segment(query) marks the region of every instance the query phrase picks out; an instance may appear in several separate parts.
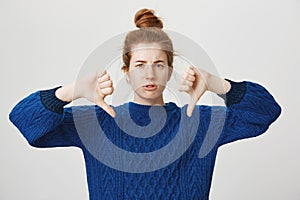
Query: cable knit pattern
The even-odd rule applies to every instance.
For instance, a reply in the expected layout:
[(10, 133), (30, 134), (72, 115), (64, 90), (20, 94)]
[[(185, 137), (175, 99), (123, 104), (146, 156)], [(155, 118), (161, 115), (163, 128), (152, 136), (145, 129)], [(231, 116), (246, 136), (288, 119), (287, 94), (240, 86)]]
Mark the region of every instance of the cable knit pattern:
[(52, 110), (50, 111), (56, 112), (60, 114), (64, 113), (63, 112), (63, 106), (67, 105), (68, 103), (69, 102), (65, 102), (57, 98), (55, 98), (55, 92), (58, 88), (62, 87), (60, 86), (49, 90), (44, 90), (40, 91), (40, 95), (41, 101), (47, 109)]
[[(97, 106), (77, 106), (62, 108), (68, 103), (58, 100), (55, 96), (55, 89), (35, 92), (22, 100), (14, 107), (9, 116), (11, 121), (20, 131), (31, 146), (40, 147), (75, 146), (81, 148), (84, 156), (89, 189), (89, 196), (91, 200), (110, 199), (194, 199), (209, 200), (209, 192), (218, 148), (227, 143), (246, 138), (258, 136), (266, 131), (272, 122), (276, 120), (281, 113), (281, 109), (272, 96), (265, 88), (258, 84), (246, 81), (238, 83), (230, 81), (232, 86), (228, 94), (219, 96), (225, 99), (226, 107), (198, 105), (194, 108), (200, 110), (200, 117), (198, 122), (183, 117), (186, 111), (187, 105), (179, 107), (171, 101), (164, 106), (150, 106), (129, 102), (119, 106), (113, 106), (119, 118), (113, 118)], [(124, 162), (133, 169), (143, 165), (144, 160), (130, 160), (130, 154), (122, 156), (106, 148), (106, 144), (111, 143), (117, 148), (136, 155), (147, 155), (157, 151), (169, 145), (176, 138), (181, 120), (186, 120), (188, 124), (184, 129), (186, 133), (184, 137), (190, 137), (192, 127), (196, 128), (196, 134), (190, 145), (184, 143), (180, 146), (174, 146), (166, 153), (162, 153), (157, 156), (150, 157), (149, 164), (161, 164), (171, 159), (179, 149), (186, 145), (186, 151), (170, 164), (155, 170), (139, 173), (123, 171), (110, 166), (114, 163), (124, 166)], [(100, 159), (107, 158), (107, 164)], [(155, 108), (162, 108), (164, 111)], [(144, 130), (154, 130), (149, 132)]]
[(225, 101), (226, 106), (230, 106), (236, 103), (239, 103), (245, 94), (246, 90), (246, 84), (242, 82), (243, 83), (238, 83), (230, 80), (228, 79), (224, 79), (230, 82), (231, 86), (230, 90), (225, 94), (218, 94), (218, 96), (222, 97)]

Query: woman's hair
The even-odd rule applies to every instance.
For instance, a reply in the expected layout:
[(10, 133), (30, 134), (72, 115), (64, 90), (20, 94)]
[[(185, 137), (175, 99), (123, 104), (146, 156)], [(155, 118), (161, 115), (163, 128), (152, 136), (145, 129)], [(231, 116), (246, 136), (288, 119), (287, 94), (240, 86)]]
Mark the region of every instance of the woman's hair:
[(174, 54), (172, 41), (166, 33), (162, 30), (163, 26), (161, 19), (155, 16), (154, 11), (149, 9), (140, 9), (135, 15), (134, 21), (136, 25), (139, 29), (131, 31), (126, 35), (124, 43), (123, 52), (123, 56), (122, 54), (124, 64), (121, 70), (128, 70), (131, 57), (131, 51), (134, 45), (137, 45), (141, 43), (158, 43), (162, 50), (166, 52), (168, 62), (168, 66), (172, 66), (173, 62), (173, 58)]

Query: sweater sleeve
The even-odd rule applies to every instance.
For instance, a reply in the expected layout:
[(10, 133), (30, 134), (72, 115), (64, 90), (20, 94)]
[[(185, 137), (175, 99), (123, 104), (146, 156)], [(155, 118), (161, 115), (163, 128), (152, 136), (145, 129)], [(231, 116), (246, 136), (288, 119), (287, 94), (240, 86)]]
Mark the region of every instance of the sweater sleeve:
[(48, 90), (38, 91), (29, 95), (18, 103), (12, 110), (9, 115), (10, 120), (19, 130), (26, 139), (31, 146), (38, 147), (58, 147), (73, 146), (80, 147), (81, 145), (80, 139), (76, 131), (73, 120), (72, 115), (72, 108), (62, 108), (69, 102), (64, 102), (59, 99), (55, 96), (55, 90), (59, 88), (59, 87)]
[(229, 92), (224, 95), (218, 95), (225, 100), (226, 108), (226, 116), (223, 130), (220, 136), (219, 141), (219, 146), (228, 143), (238, 140), (257, 136), (265, 132), (268, 128), (279, 116), (281, 112), (281, 108), (270, 93), (262, 86), (256, 83), (251, 82), (247, 81), (239, 82), (235, 82), (227, 79), (231, 84), (231, 88)]

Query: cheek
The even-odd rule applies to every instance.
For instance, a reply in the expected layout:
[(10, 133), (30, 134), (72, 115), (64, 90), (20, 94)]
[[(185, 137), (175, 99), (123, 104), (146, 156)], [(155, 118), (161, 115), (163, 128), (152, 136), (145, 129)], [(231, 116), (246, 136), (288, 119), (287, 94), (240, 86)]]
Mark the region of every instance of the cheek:
[(131, 85), (134, 89), (136, 89), (140, 87), (144, 84), (142, 80), (142, 75), (138, 73), (135, 71), (131, 71), (129, 74), (130, 81)]
[(140, 78), (138, 77), (142, 77), (139, 75), (139, 72), (138, 74), (136, 70), (132, 70), (130, 71), (129, 72), (129, 76), (131, 80), (131, 82), (135, 82)]
[(162, 81), (160, 82), (167, 82), (169, 77), (169, 72), (167, 71), (163, 71), (165, 72), (160, 72), (158, 77), (160, 78), (158, 79)]

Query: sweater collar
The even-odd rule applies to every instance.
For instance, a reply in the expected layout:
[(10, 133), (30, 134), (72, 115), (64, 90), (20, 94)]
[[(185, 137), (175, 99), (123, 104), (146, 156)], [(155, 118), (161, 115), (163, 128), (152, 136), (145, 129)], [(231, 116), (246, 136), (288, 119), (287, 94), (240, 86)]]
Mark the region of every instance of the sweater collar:
[(130, 111), (136, 112), (140, 112), (145, 113), (143, 112), (148, 112), (150, 108), (155, 107), (163, 107), (167, 112), (172, 110), (178, 107), (177, 106), (174, 102), (169, 102), (164, 104), (166, 105), (146, 105), (140, 104), (133, 102), (132, 103), (131, 101), (127, 103), (129, 107)]
[[(137, 124), (141, 126), (143, 126), (147, 125), (151, 122), (150, 115), (150, 109), (152, 113), (154, 118), (155, 118), (159, 121), (160, 120), (165, 120), (165, 117), (169, 118), (172, 114), (178, 108), (176, 104), (172, 102), (169, 102), (164, 105), (146, 105), (140, 104), (133, 102), (129, 102), (125, 104), (125, 107), (127, 107), (130, 116), (133, 121)], [(165, 109), (165, 114), (162, 113), (162, 109)]]

